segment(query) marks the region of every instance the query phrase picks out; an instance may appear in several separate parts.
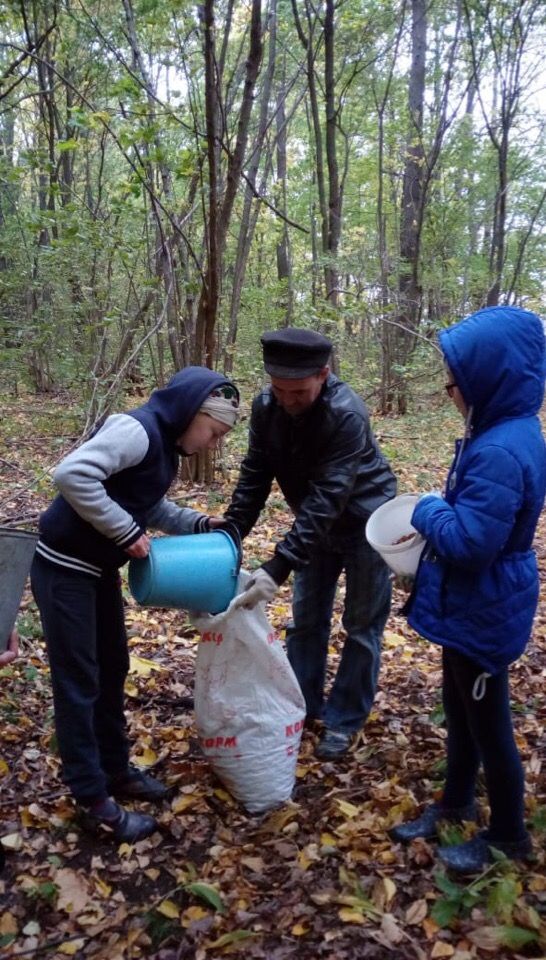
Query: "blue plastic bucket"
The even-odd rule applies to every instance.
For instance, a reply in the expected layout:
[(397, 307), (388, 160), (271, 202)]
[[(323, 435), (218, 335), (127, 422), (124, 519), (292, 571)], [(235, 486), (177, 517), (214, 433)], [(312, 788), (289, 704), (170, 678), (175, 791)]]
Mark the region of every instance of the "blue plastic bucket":
[(129, 566), (129, 587), (134, 598), (142, 605), (158, 607), (179, 608), (216, 614), (225, 610), (235, 595), (240, 564), (240, 551), (229, 534), (222, 530), (204, 534), (164, 537), (152, 540), (149, 555), (143, 559), (131, 559)]

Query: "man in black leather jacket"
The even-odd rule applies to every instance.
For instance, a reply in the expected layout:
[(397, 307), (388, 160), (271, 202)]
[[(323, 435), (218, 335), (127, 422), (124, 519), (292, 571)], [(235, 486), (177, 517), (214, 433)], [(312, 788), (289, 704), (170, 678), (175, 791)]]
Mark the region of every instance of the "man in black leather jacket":
[[(246, 608), (271, 599), (294, 569), (293, 623), (287, 630), (287, 652), (306, 699), (308, 719), (322, 719), (325, 727), (316, 751), (320, 758), (336, 759), (347, 752), (352, 736), (366, 720), (374, 698), (380, 662), (381, 638), (390, 607), (390, 584), (386, 565), (365, 539), (365, 523), (372, 511), (396, 494), (396, 480), (373, 435), (365, 403), (350, 387), (331, 374), (327, 363), (333, 344), (317, 332), (296, 328), (285, 328), (262, 336), (265, 368), (272, 382), (253, 402), (248, 450), (226, 516), (245, 537), (254, 526), (276, 479), (295, 516), (294, 524), (275, 548), (274, 556), (258, 569), (239, 601)], [(347, 635), (338, 669), (329, 697), (323, 700), (331, 616), (337, 583), (343, 570), (347, 576), (343, 623)]]

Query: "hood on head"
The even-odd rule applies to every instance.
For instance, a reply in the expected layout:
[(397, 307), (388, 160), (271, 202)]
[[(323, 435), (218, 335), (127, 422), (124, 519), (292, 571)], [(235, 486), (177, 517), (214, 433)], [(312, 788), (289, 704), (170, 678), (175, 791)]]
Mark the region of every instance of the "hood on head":
[(476, 429), (482, 429), (500, 420), (536, 414), (542, 406), (546, 367), (544, 326), (541, 319), (534, 313), (516, 307), (490, 307), (478, 311), (438, 334), (440, 345), (446, 361), (468, 407), (473, 407), (472, 426)]
[(162, 426), (172, 437), (177, 438), (185, 431), (211, 392), (217, 387), (227, 384), (234, 386), (232, 382), (223, 375), (204, 367), (190, 366), (176, 373), (170, 380), (165, 387), (154, 391), (147, 402), (140, 409), (152, 412), (157, 418)]

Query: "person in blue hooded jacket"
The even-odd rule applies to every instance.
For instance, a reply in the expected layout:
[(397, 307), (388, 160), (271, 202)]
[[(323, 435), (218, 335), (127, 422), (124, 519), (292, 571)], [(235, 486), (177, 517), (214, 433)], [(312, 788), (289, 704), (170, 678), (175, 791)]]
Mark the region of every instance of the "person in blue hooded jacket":
[(426, 807), (420, 818), (392, 828), (391, 837), (405, 843), (417, 837), (434, 838), (440, 820), (475, 820), (476, 776), (482, 762), (490, 808), (489, 827), (464, 843), (438, 848), (443, 862), (458, 872), (478, 872), (492, 857), (491, 848), (499, 849), (511, 859), (526, 859), (531, 852), (531, 841), (524, 824), (524, 775), (513, 732), (509, 700), (508, 666), (523, 653), (530, 636), (539, 593), (537, 562), (531, 545), (546, 492), (546, 452), (538, 415), (544, 395), (545, 365), (544, 325), (537, 315), (519, 308), (491, 307), (477, 312), (439, 334), (447, 372), (446, 390), (465, 419), (465, 438), (458, 442), (444, 497), (425, 495), (417, 503), (411, 522), (427, 541), (406, 610), (409, 623), (419, 634), (443, 647), (443, 699), (447, 728), (447, 776), (441, 800)]
[(106, 828), (116, 841), (135, 842), (158, 828), (154, 817), (124, 809), (116, 799), (161, 800), (167, 792), (163, 784), (130, 765), (124, 708), (124, 685), (129, 663), (119, 569), (130, 557), (145, 557), (149, 551), (148, 526), (172, 535), (202, 533), (224, 523), (197, 511), (177, 506), (165, 496), (178, 471), (179, 457), (213, 449), (235, 423), (240, 398), (234, 385), (221, 375), (203, 367), (189, 367), (174, 375), (164, 388), (155, 390), (146, 404), (127, 413), (110, 415), (99, 430), (58, 465), (53, 479), (60, 492), (39, 520), (40, 537), (31, 571), (31, 585), (40, 612), (51, 668), (56, 732), (64, 779), (80, 808), (82, 823), (90, 829)]

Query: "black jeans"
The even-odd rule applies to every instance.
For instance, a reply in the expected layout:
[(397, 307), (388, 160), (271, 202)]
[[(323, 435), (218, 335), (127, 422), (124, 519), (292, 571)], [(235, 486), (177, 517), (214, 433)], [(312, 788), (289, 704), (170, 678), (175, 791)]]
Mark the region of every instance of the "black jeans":
[(526, 835), (524, 823), (524, 777), (522, 765), (514, 738), (509, 697), (508, 669), (487, 679), (485, 696), (480, 700), (474, 700), (472, 693), (476, 678), (484, 671), (477, 664), (457, 652), (443, 648), (443, 700), (448, 732), (447, 747), (447, 774), (442, 803), (447, 807), (465, 806), (474, 800), (477, 773), (481, 762), (483, 766), (491, 812), (489, 830), (491, 840), (510, 842), (523, 839)]
[(87, 803), (108, 797), (108, 779), (127, 770), (129, 753), (124, 712), (124, 685), (129, 663), (120, 581), (117, 570), (110, 571), (98, 579), (51, 564), (36, 555), (31, 570), (32, 590), (40, 611), (51, 669), (57, 740), (62, 763), (63, 779), (78, 802)]

